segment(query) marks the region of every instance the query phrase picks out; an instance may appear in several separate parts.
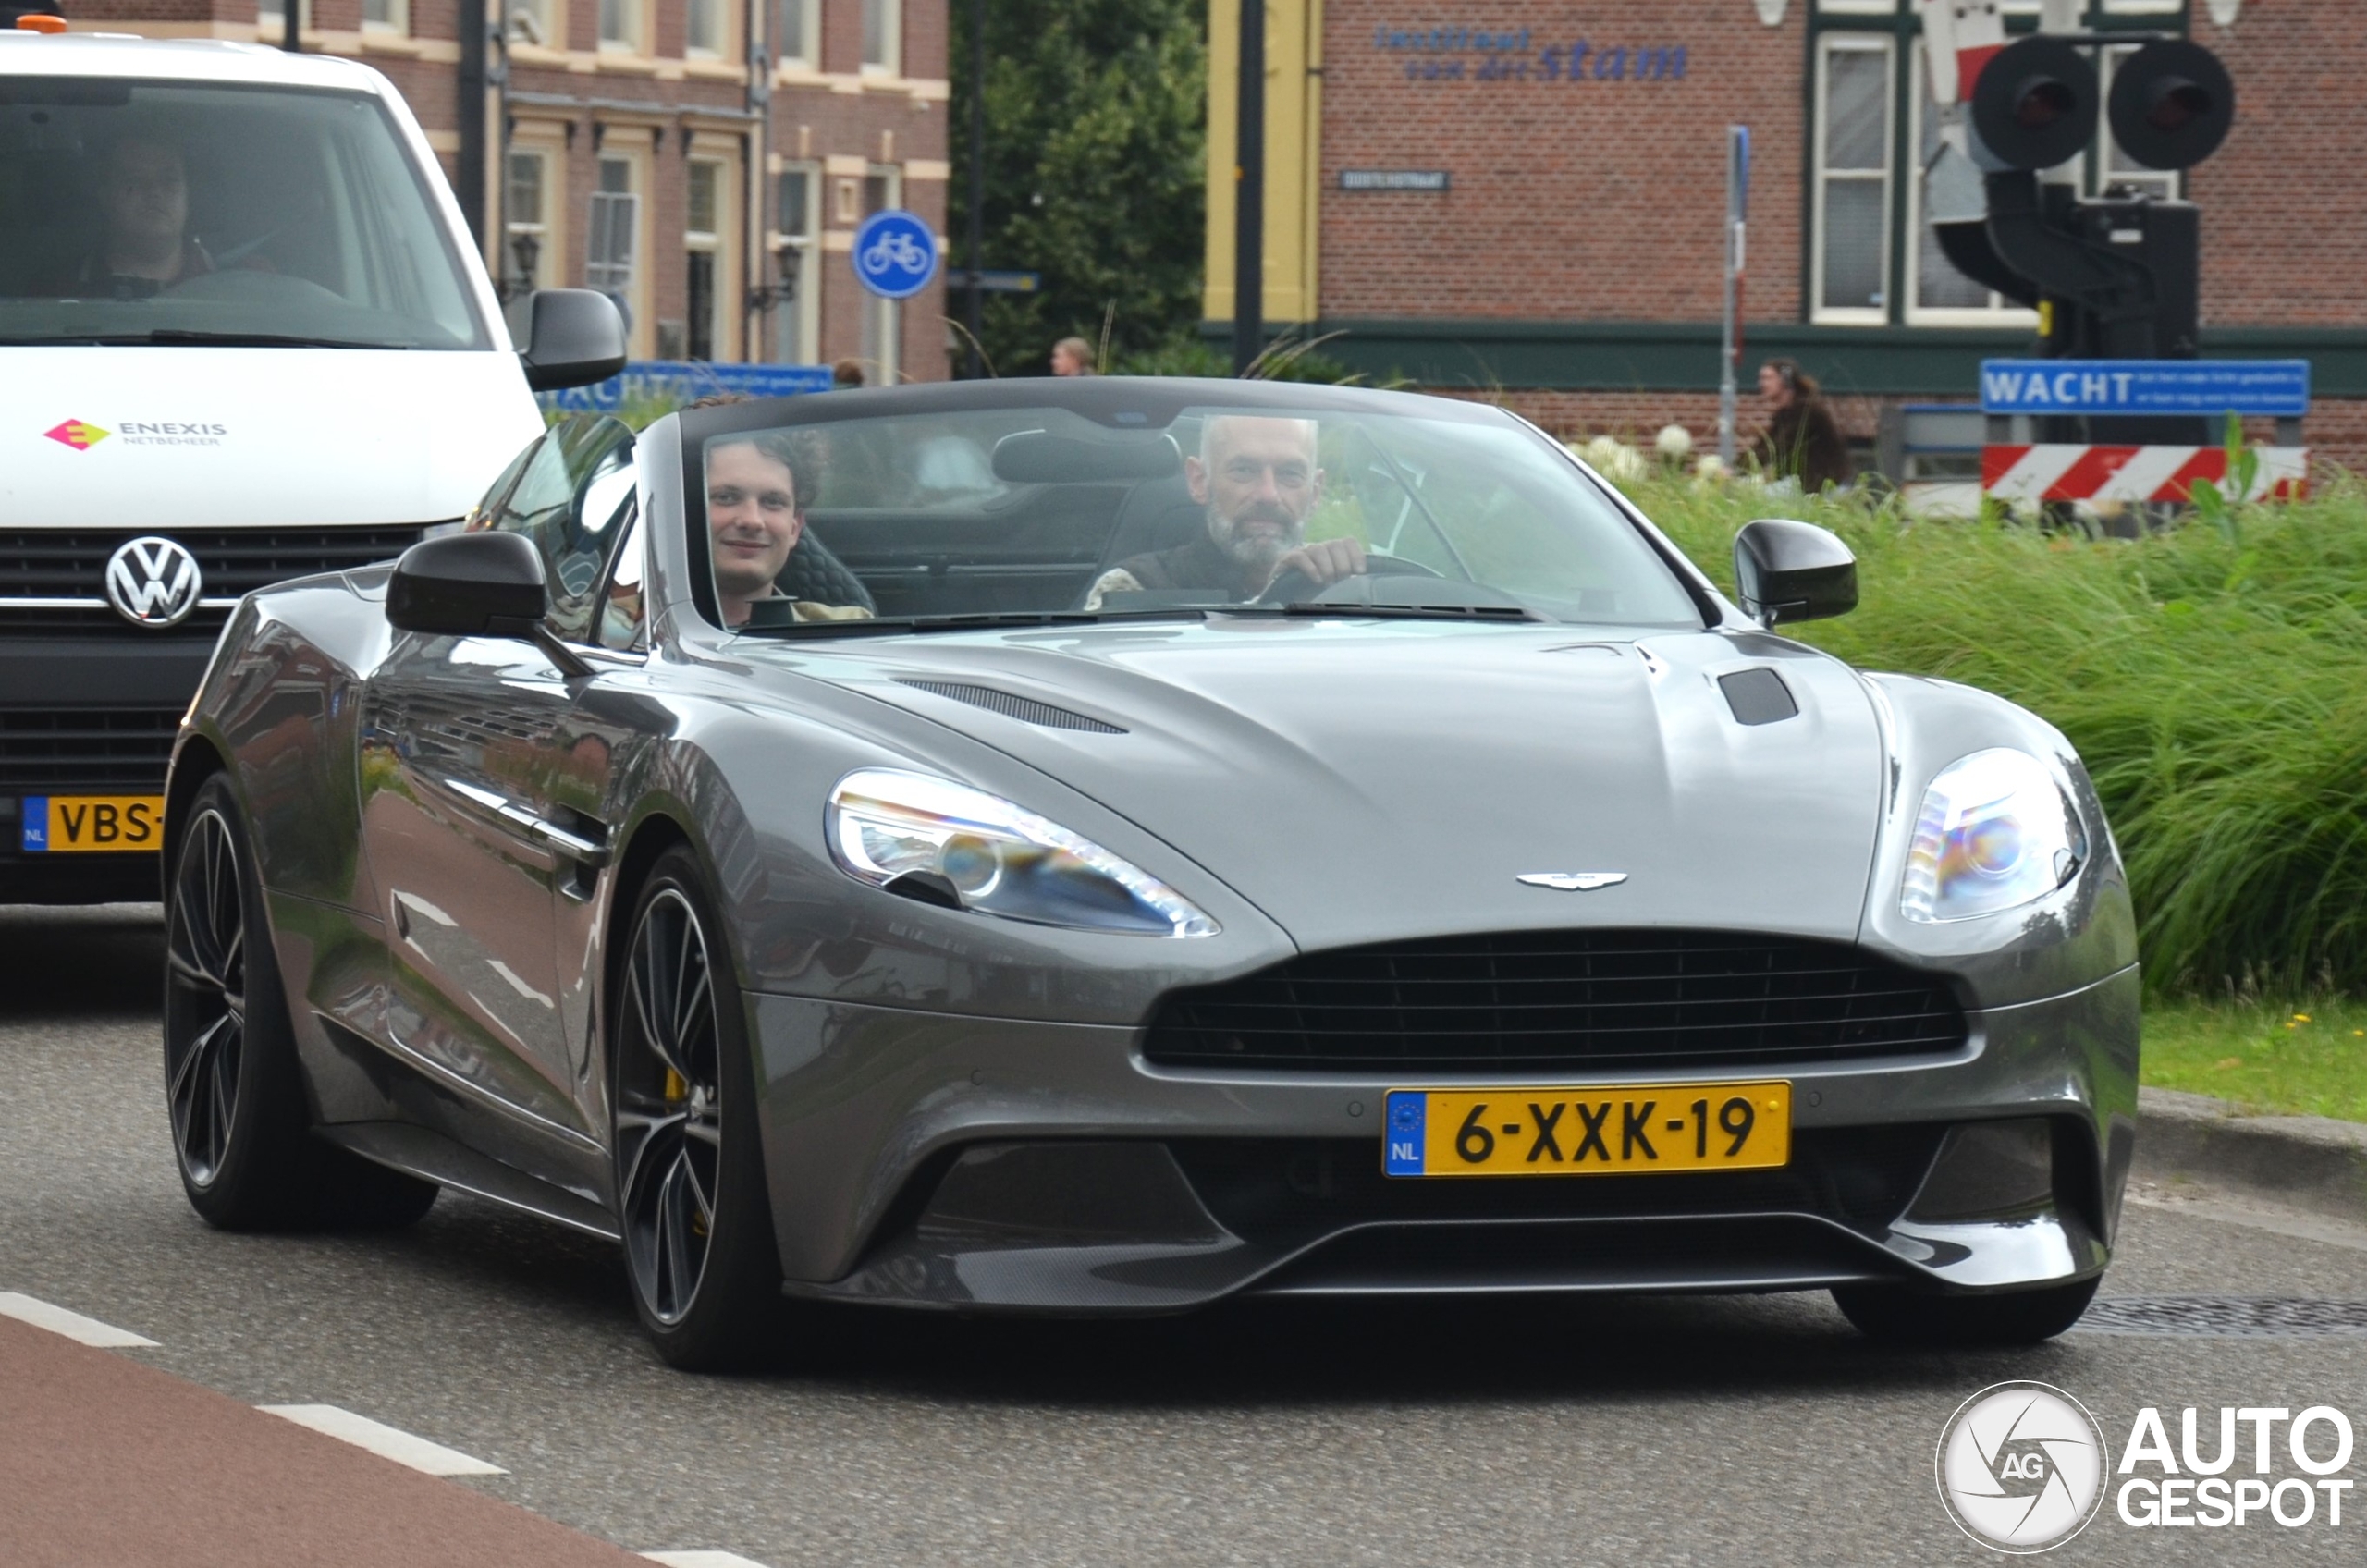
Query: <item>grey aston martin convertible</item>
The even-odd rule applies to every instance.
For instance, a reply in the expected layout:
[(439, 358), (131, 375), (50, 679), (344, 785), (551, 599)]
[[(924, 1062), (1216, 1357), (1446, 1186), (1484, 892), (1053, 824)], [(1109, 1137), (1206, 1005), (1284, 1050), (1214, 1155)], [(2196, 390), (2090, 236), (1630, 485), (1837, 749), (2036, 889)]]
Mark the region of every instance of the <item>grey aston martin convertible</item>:
[(515, 460), (462, 532), (420, 543), (394, 565), (289, 582), (241, 603), (182, 730), (168, 790), (166, 1067), (174, 1141), (191, 1203), (218, 1226), (408, 1221), (451, 1185), (622, 1243), (641, 1317), (669, 1361), (713, 1366), (779, 1325), (779, 1296), (982, 1311), (1164, 1314), (1241, 1294), (1830, 1290), (1861, 1329), (1891, 1340), (2030, 1341), (2071, 1325), (2106, 1267), (2131, 1151), (2140, 1026), (2132, 916), (2114, 843), (2078, 757), (2048, 724), (1978, 690), (1855, 670), (1776, 630), (1856, 603), (1855, 563), (1833, 534), (1778, 519), (1742, 531), (1731, 603), (1618, 495), (1533, 427), (1492, 407), (1369, 390), (1116, 378), (934, 385), (692, 409), (635, 433), (590, 415), (559, 424)]

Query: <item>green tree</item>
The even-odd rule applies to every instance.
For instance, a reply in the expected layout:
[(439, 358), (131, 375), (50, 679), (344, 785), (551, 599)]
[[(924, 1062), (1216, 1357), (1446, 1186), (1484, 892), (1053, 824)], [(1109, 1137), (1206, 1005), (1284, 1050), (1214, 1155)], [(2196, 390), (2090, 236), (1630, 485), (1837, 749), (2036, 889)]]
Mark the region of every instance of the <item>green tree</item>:
[[(1000, 374), (1040, 374), (1054, 341), (1072, 334), (1098, 343), (1111, 306), (1110, 355), (1148, 352), (1191, 334), (1201, 312), (1207, 52), (1204, 5), (1196, 0), (990, 0), (986, 6), (985, 266), (1040, 271), (1041, 293), (987, 296), (981, 336), (987, 356)], [(952, 0), (950, 260), (966, 266), (972, 0)], [(958, 322), (966, 319), (966, 300), (950, 290), (947, 307)]]

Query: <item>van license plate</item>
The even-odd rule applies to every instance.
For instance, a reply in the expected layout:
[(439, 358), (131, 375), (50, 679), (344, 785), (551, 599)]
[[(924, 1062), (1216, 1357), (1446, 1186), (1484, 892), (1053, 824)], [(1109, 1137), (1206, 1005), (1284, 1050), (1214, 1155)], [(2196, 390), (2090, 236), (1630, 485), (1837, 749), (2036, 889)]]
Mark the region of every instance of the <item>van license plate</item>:
[(94, 852), (153, 851), (161, 850), (165, 799), (160, 795), (77, 795), (69, 796), (27, 796), (21, 801), (21, 849), (26, 852)]

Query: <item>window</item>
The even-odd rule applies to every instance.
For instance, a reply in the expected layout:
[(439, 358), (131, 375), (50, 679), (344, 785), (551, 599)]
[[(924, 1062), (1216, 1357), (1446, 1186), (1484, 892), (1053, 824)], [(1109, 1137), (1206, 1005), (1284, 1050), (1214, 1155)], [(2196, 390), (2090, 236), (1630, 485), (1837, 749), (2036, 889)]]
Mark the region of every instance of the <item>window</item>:
[(548, 157), (544, 152), (514, 150), (509, 154), (504, 214), (506, 246), (500, 263), (500, 276), (509, 281), (513, 294), (521, 294), (541, 287), (549, 266), (546, 197)]
[(781, 0), (774, 51), (778, 59), (816, 68), (820, 66), (820, 34), (819, 0)]
[[(258, 8), (257, 24), (257, 40), (267, 44), (278, 43), (285, 38), (286, 18), (285, 0), (263, 0)], [(300, 0), (299, 16), (300, 28), (309, 31), (317, 25), (312, 0)]]
[(598, 162), (598, 185), (591, 196), (585, 271), (585, 287), (609, 294), (626, 312), (629, 328), (632, 319), (631, 299), (635, 279), (636, 240), (639, 220), (639, 197), (633, 189), (634, 166), (630, 160), (606, 156)]
[(362, 0), (362, 31), (406, 33), (410, 31), (409, 0)]
[(686, 358), (694, 361), (712, 361), (716, 356), (718, 308), (717, 273), (724, 167), (718, 161), (696, 158), (687, 165), (685, 240), (686, 261)]
[(1815, 136), (1817, 245), (1812, 299), (1819, 321), (1886, 320), (1892, 141), (1891, 130), (1893, 41), (1880, 36), (1833, 33), (1821, 40), (1818, 63), (1818, 114)]
[(559, 0), (508, 0), (497, 7), (503, 16), (506, 36), (509, 43), (564, 49), (566, 43), (557, 12)]
[(716, 58), (723, 55), (726, 39), (724, 7), (725, 0), (686, 0), (685, 54), (691, 58)]
[[(1897, 0), (1815, 0), (1809, 17), (1809, 68), (1814, 96), (1808, 158), (1810, 228), (1806, 259), (1808, 315), (1818, 324), (1998, 326), (2026, 322), (2030, 312), (1960, 274), (1948, 263), (1930, 225), (1933, 196), (1924, 177), (1941, 140), (1941, 116), (1929, 100), (1919, 7)], [(2140, 168), (2112, 145), (2107, 128), (2074, 170), (2086, 195), (2116, 186), (2155, 197), (2176, 197), (2182, 190), (2178, 176)], [(2182, 0), (2087, 0), (2077, 8), (2079, 24), (2090, 31), (2154, 32), (2181, 24)], [(2011, 37), (2036, 27), (2040, 0), (2004, 0)], [(2105, 82), (2136, 45), (2109, 45), (2101, 62)]]
[(816, 242), (819, 227), (822, 178), (818, 165), (808, 165), (789, 166), (779, 176), (777, 221), (780, 243), (776, 258), (780, 284), (788, 293), (775, 304), (773, 314), (774, 359), (786, 363), (810, 363), (818, 361), (818, 285)]
[[(865, 291), (861, 353), (866, 385), (895, 385), (901, 377), (901, 301), (873, 297)], [(898, 166), (875, 165), (868, 167), (863, 181), (863, 215), (866, 218), (875, 213), (900, 206), (901, 172)]]
[(639, 52), (641, 45), (642, 23), (642, 0), (599, 0), (599, 46), (605, 50), (622, 52)]
[(860, 63), (864, 73), (894, 76), (901, 72), (901, 0), (862, 0), (863, 51)]
[(497, 506), (488, 507), (479, 525), (526, 535), (542, 555), (550, 598), (549, 625), (570, 642), (589, 643), (595, 629), (595, 591), (637, 510), (632, 431), (613, 417), (578, 413), (561, 421), (532, 448), (514, 486)]

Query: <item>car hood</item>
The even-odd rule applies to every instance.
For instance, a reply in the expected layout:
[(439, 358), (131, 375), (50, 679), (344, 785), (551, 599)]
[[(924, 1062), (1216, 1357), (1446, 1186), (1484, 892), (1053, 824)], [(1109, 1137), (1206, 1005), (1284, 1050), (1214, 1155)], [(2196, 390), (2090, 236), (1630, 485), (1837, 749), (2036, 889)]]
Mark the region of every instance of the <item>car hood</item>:
[(0, 517), (15, 527), (127, 528), (169, 533), (176, 528), (423, 523), (456, 519), (479, 498), (509, 460), (544, 427), (515, 356), (502, 352), (190, 347), (47, 346), (0, 348)]
[[(1206, 623), (901, 640), (783, 654), (811, 675), (886, 701), (1014, 755), (1134, 821), (1232, 886), (1309, 949), (1426, 934), (1577, 925), (1679, 925), (1856, 937), (1876, 841), (1885, 756), (1873, 705), (1855, 674), (1838, 661), (1771, 635), (1714, 632), (1599, 638), (1570, 629), (1220, 619)], [(1799, 710), (1778, 722), (1739, 723), (1717, 679), (1755, 667), (1776, 670)], [(1626, 880), (1592, 890), (1561, 890), (1519, 883), (1532, 873), (1623, 873)], [(1024, 704), (1040, 704), (1101, 728), (1075, 728)]]

